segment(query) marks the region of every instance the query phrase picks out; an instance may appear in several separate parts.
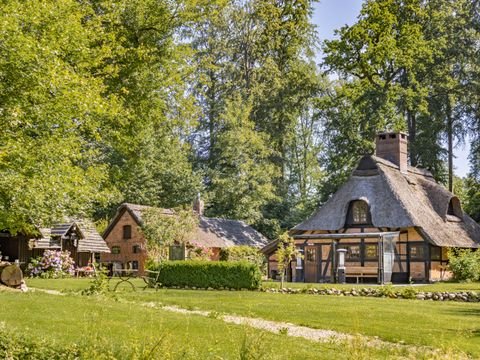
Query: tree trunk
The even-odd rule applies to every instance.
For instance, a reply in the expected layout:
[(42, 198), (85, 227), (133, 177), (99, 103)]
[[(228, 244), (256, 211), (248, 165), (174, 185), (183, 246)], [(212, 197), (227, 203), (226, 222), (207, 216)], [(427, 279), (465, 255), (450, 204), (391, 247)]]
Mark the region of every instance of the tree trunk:
[(17, 265), (13, 265), (7, 262), (2, 262), (4, 263), (0, 263), (0, 277), (1, 283), (11, 287), (17, 287), (21, 285), (23, 280), (23, 273), (21, 269)]
[(410, 162), (411, 166), (417, 166), (418, 162), (417, 155), (415, 150), (416, 132), (416, 115), (409, 111), (407, 113), (407, 119), (409, 135), (409, 149), (408, 149), (410, 157)]
[(450, 192), (453, 192), (453, 126), (452, 111), (450, 102), (450, 98), (448, 96), (447, 101), (447, 124), (448, 158), (448, 188)]

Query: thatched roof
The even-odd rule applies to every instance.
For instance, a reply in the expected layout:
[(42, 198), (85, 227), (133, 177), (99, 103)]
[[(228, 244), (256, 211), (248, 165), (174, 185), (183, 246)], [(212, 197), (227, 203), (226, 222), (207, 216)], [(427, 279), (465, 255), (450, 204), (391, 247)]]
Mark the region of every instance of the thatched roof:
[(110, 252), (110, 251), (105, 241), (97, 231), (93, 223), (85, 219), (76, 220), (70, 219), (64, 222), (55, 224), (50, 228), (40, 228), (41, 238), (36, 241), (36, 248), (43, 249), (60, 249), (61, 247), (60, 242), (63, 237), (67, 236), (69, 232), (78, 229), (79, 235), (77, 250), (79, 252), (101, 253)]
[(401, 228), (414, 227), (433, 244), (438, 246), (459, 247), (480, 247), (480, 226), (459, 208), (455, 210), (457, 216), (447, 215), (450, 199), (457, 198), (441, 185), (435, 182), (431, 174), (425, 170), (409, 167), (406, 174), (400, 172), (398, 166), (386, 160), (373, 156), (364, 156), (350, 178), (326, 203), (307, 220), (293, 228), (291, 232), (318, 230), (335, 231), (344, 227), (350, 202), (354, 200), (364, 200), (369, 204), (373, 226), (380, 228)]
[[(242, 221), (216, 218), (210, 218), (203, 216), (199, 216), (199, 222), (197, 231), (190, 241), (192, 243), (198, 246), (209, 247), (216, 247), (220, 248), (238, 245), (246, 245), (256, 247), (261, 247), (268, 243), (268, 239), (251, 227)], [(102, 236), (106, 238), (122, 214), (126, 211), (130, 213), (138, 225), (142, 225), (143, 220), (142, 213), (153, 207), (141, 205), (125, 203), (118, 208), (117, 213)], [(161, 209), (163, 214), (168, 215), (175, 215), (174, 211), (170, 209)]]

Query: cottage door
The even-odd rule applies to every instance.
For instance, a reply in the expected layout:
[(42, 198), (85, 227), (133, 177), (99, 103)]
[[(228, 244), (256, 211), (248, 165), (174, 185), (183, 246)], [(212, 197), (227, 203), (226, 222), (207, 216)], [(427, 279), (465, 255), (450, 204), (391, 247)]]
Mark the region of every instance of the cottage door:
[(319, 260), (318, 255), (318, 250), (317, 246), (305, 246), (305, 262), (304, 260), (305, 267), (305, 282), (317, 282), (317, 275), (318, 265), (317, 261)]
[(321, 282), (331, 282), (332, 265), (333, 253), (331, 244), (321, 244), (320, 247), (320, 262), (319, 266), (320, 272), (318, 279)]

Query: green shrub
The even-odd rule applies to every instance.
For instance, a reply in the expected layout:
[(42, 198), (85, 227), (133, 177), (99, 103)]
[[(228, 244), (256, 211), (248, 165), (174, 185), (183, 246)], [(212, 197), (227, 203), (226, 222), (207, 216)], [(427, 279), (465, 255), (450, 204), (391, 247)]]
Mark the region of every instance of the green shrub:
[(389, 284), (388, 285), (384, 285), (378, 288), (377, 292), (378, 296), (383, 297), (381, 296), (386, 297), (393, 298), (397, 297), (396, 292), (393, 287)]
[(95, 276), (90, 282), (90, 286), (82, 291), (82, 295), (90, 296), (95, 295), (105, 295), (109, 293), (109, 283), (106, 269), (99, 267)]
[(258, 289), (261, 284), (261, 273), (257, 265), (245, 261), (235, 262), (209, 261), (165, 261), (156, 266), (155, 270), (160, 272), (158, 281), (163, 285), (168, 287), (172, 286), (206, 288), (210, 287), (216, 289), (220, 288), (247, 289)]
[(259, 249), (249, 246), (244, 245), (240, 246), (235, 246), (226, 248), (222, 248), (220, 252), (220, 261), (247, 261), (251, 263), (256, 264), (262, 271), (262, 273), (266, 272), (266, 264), (267, 266), (266, 257), (260, 251)]
[(159, 338), (147, 338), (140, 341), (131, 341), (122, 346), (111, 346), (109, 338), (97, 338), (94, 343), (88, 342), (83, 342), (79, 338), (79, 343), (74, 343), (67, 345), (61, 344), (48, 339), (39, 339), (26, 335), (20, 335), (16, 332), (4, 330), (0, 327), (0, 359), (19, 360), (29, 359), (40, 360), (81, 360), (100, 359), (105, 360), (128, 359), (147, 359), (151, 360), (186, 359), (198, 359), (198, 355), (194, 350), (186, 348), (181, 349), (172, 347), (169, 338), (170, 334), (165, 334)]
[(449, 263), (449, 267), (453, 274), (455, 280), (462, 281), (475, 281), (480, 280), (480, 252), (478, 251), (475, 252), (470, 250), (462, 249), (449, 249), (448, 254)]
[(417, 293), (417, 291), (412, 287), (405, 287), (401, 292), (401, 296), (405, 299), (416, 299)]

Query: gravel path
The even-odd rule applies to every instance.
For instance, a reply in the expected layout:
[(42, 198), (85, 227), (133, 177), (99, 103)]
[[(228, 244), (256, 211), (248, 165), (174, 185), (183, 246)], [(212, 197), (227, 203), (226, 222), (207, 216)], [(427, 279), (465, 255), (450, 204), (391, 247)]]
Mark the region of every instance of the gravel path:
[(37, 288), (29, 288), (31, 289), (29, 290), (42, 292), (53, 295), (58, 295), (63, 296), (66, 294), (57, 290), (53, 290)]
[[(174, 306), (160, 306), (161, 309), (173, 312), (189, 315), (198, 315), (206, 317), (214, 317), (224, 321), (225, 322), (240, 325), (246, 325), (258, 329), (280, 334), (284, 334), (289, 336), (305, 338), (309, 340), (325, 342), (353, 340), (354, 336), (330, 330), (316, 329), (303, 326), (300, 326), (285, 322), (279, 322), (256, 318), (232, 315), (217, 315), (209, 311), (194, 310), (190, 310)], [(156, 307), (151, 303), (147, 303), (144, 305), (151, 307)]]

